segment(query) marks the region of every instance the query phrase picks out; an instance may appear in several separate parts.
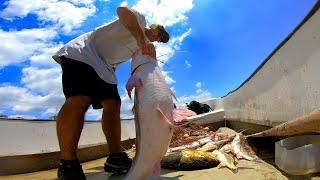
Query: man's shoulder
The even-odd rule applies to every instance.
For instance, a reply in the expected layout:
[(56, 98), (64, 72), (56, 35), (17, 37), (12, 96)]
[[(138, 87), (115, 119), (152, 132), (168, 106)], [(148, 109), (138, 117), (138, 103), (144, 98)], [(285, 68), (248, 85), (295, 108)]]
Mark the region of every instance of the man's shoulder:
[(90, 38), (91, 35), (93, 31), (89, 31), (91, 32), (87, 32), (80, 35), (69, 41), (65, 46), (68, 46), (73, 44), (76, 43), (83, 41), (85, 41)]

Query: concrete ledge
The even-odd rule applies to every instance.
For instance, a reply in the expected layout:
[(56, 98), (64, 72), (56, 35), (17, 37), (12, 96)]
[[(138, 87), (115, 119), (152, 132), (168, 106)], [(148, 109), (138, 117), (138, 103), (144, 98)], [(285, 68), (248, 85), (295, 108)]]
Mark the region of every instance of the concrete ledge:
[(224, 109), (219, 109), (207, 113), (201, 114), (187, 118), (187, 119), (190, 123), (193, 122), (200, 125), (209, 124), (216, 122), (223, 121), (224, 121)]
[[(21, 155), (13, 156), (6, 156), (0, 157), (0, 175), (10, 175), (17, 174), (26, 173), (57, 168), (59, 164), (59, 151), (57, 152), (44, 153), (36, 154)], [(84, 147), (80, 147), (77, 152), (80, 162), (84, 162), (101, 158), (106, 156), (108, 152), (107, 148), (107, 144), (98, 144), (100, 145), (95, 145)], [(121, 146), (126, 149), (132, 148), (131, 147), (134, 143), (134, 139), (129, 139), (121, 142)]]

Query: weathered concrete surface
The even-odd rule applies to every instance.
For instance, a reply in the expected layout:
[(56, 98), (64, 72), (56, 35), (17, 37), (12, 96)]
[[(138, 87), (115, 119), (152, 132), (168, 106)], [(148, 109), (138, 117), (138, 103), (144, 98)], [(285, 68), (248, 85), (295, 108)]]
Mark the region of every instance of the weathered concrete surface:
[(262, 125), (273, 126), (286, 121), (290, 120), (308, 113), (320, 107), (320, 82), (319, 78), (320, 56), (320, 9), (319, 11), (320, 2), (317, 2), (314, 9), (296, 31), (291, 35), (280, 45), (278, 49), (274, 51), (249, 79), (243, 83), (240, 87), (223, 98), (223, 103), (227, 120), (248, 121), (246, 122), (257, 123)]
[[(268, 180), (273, 179), (320, 179), (320, 176), (315, 174), (307, 176), (291, 176), (283, 173), (277, 169), (272, 165), (265, 162), (257, 164), (257, 163), (241, 160), (237, 166), (240, 167), (238, 172), (233, 172), (226, 168), (214, 168), (202, 170), (192, 171), (177, 171), (163, 170), (161, 175), (162, 179), (175, 180), (175, 179), (184, 180), (192, 180), (197, 179), (197, 180), (220, 179), (235, 179), (239, 180), (258, 179), (264, 179)], [(86, 163), (84, 163), (83, 166), (86, 176), (88, 180), (120, 180), (124, 178), (124, 176), (111, 176), (111, 177), (104, 173), (103, 166), (104, 161), (105, 163), (105, 158), (100, 159), (96, 160)], [(56, 169), (51, 170), (20, 175), (4, 176), (0, 177), (1, 180), (26, 180), (43, 179), (49, 180), (56, 179)]]

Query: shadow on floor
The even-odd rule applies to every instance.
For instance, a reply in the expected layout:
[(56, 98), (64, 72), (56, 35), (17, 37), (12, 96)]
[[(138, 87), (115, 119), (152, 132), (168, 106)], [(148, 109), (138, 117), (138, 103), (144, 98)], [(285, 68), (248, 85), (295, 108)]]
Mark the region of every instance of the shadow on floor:
[(320, 175), (320, 173), (317, 173), (305, 175), (291, 175), (285, 172), (279, 168), (278, 167), (275, 163), (275, 142), (277, 142), (277, 141), (282, 139), (280, 138), (275, 138), (265, 137), (263, 138), (256, 138), (249, 141), (250, 145), (252, 145), (257, 153), (258, 156), (263, 160), (274, 167), (275, 168), (284, 176), (291, 180), (311, 180), (313, 176), (314, 177), (319, 177)]
[[(125, 174), (123, 175), (112, 175), (112, 176), (104, 172), (104, 170), (103, 166), (99, 166), (97, 167), (96, 167), (88, 169), (90, 171), (96, 171), (94, 172), (89, 172), (85, 173), (86, 175), (87, 180), (121, 180), (125, 178)], [(163, 180), (178, 180), (184, 175), (180, 175), (173, 177), (165, 177), (165, 175), (169, 173), (174, 172), (173, 170), (162, 169), (161, 171), (161, 175), (160, 179)]]

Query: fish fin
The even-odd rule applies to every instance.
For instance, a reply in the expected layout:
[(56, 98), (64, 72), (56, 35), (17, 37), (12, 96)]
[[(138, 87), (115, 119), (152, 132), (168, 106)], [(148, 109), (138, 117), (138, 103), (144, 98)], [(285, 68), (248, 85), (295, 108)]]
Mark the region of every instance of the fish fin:
[(159, 107), (157, 108), (156, 109), (157, 113), (159, 118), (163, 120), (165, 120), (163, 121), (167, 123), (172, 126), (173, 126), (172, 122), (169, 120)]

